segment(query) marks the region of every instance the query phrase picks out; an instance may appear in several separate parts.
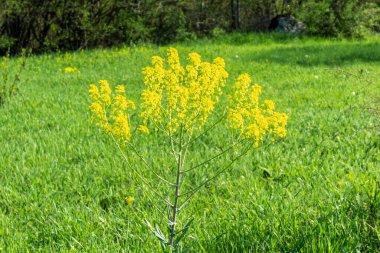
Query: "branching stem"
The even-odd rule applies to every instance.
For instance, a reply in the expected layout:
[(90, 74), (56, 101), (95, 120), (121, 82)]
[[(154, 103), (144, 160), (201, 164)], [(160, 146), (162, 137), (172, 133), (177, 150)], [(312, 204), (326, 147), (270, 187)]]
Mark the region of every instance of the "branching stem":
[(178, 210), (178, 202), (180, 195), (180, 191), (181, 177), (180, 179), (183, 163), (183, 156), (182, 135), (182, 125), (181, 128), (179, 140), (179, 150), (177, 160), (177, 170), (176, 177), (174, 201), (173, 210), (173, 215), (171, 220), (170, 229), (170, 238), (168, 244), (169, 246), (173, 247), (174, 240), (175, 234), (176, 236), (175, 229)]
[(175, 186), (175, 184), (170, 182), (169, 181), (165, 179), (154, 171), (154, 170), (145, 159), (136, 149), (134, 146), (134, 145), (127, 143), (129, 147), (131, 147), (132, 150), (143, 162), (153, 173), (154, 175), (164, 182), (172, 186)]
[(231, 162), (221, 169), (215, 174), (211, 177), (207, 179), (202, 183), (188, 192), (185, 193), (179, 196), (180, 197), (188, 196), (188, 197), (182, 204), (178, 209), (179, 212), (185, 204), (205, 185), (219, 176), (226, 171), (232, 166), (234, 162), (246, 154), (252, 148), (254, 144), (252, 144), (243, 152), (238, 156), (232, 159)]

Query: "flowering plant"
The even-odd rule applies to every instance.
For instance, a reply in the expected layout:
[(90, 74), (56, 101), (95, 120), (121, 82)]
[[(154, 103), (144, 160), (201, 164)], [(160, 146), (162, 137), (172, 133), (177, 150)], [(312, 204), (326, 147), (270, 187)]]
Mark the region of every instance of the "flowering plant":
[[(189, 65), (181, 66), (177, 49), (171, 48), (167, 50), (167, 59), (156, 56), (152, 57), (152, 65), (143, 69), (144, 83), (146, 87), (141, 94), (141, 102), (138, 107), (140, 119), (140, 124), (136, 128), (140, 133), (148, 135), (164, 135), (168, 140), (169, 150), (175, 161), (175, 169), (170, 170), (172, 180), (168, 179), (170, 175), (161, 175), (154, 173), (157, 178), (172, 187), (172, 195), (168, 200), (157, 191), (152, 189), (168, 205), (168, 236), (164, 235), (158, 227), (154, 228), (148, 223), (155, 235), (160, 239), (163, 249), (174, 252), (181, 250), (181, 241), (188, 230), (192, 220), (180, 229), (177, 228), (179, 212), (203, 186), (230, 168), (235, 161), (244, 155), (252, 148), (264, 142), (266, 135), (270, 137), (269, 141), (273, 141), (277, 138), (284, 138), (286, 134), (287, 114), (275, 112), (275, 103), (271, 100), (260, 101), (261, 87), (256, 84), (252, 85), (251, 77), (247, 74), (240, 75), (232, 87), (232, 94), (227, 96), (228, 104), (220, 118), (208, 126), (209, 120), (217, 105), (223, 106), (220, 100), (228, 77), (224, 60), (218, 56), (211, 62), (203, 62), (200, 55), (196, 53), (190, 53), (188, 59)], [(134, 154), (142, 160), (146, 166), (151, 167), (146, 159), (136, 148), (133, 142), (132, 128), (130, 118), (136, 106), (134, 102), (126, 98), (124, 86), (118, 85), (113, 93), (107, 80), (101, 80), (98, 85), (91, 84), (89, 90), (92, 103), (90, 107), (93, 122), (120, 143), (126, 144), (131, 153), (127, 155), (126, 159)], [(190, 149), (195, 142), (226, 119), (234, 137), (231, 146), (204, 161), (195, 161), (199, 164), (187, 163), (187, 156), (195, 150)], [(226, 154), (228, 150), (239, 148), (239, 144), (241, 148), (240, 154), (230, 157), (229, 163), (222, 166), (204, 181), (182, 193), (183, 181), (187, 174), (196, 169), (201, 167), (217, 158)], [(143, 179), (138, 170), (130, 164), (132, 169)]]

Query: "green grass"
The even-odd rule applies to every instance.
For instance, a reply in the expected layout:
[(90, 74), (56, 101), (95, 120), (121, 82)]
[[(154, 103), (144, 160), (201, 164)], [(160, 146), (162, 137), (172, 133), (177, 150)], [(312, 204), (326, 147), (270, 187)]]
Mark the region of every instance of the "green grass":
[[(206, 186), (190, 203), (180, 217), (182, 222), (192, 215), (195, 219), (187, 244), (195, 241), (192, 252), (374, 252), (380, 250), (380, 196), (380, 138), (376, 118), (368, 109), (380, 89), (380, 38), (358, 41), (292, 37), (256, 34), (235, 34), (215, 40), (204, 40), (174, 44), (184, 58), (188, 52), (197, 51), (205, 61), (219, 56), (225, 59), (230, 86), (239, 73), (248, 72), (263, 88), (262, 98), (274, 99), (278, 111), (290, 113), (287, 138), (275, 144), (256, 149), (237, 162), (231, 170)], [(88, 84), (107, 78), (112, 85), (127, 84), (129, 96), (137, 102), (143, 87), (141, 69), (149, 64), (151, 55), (165, 55), (166, 47), (146, 46), (132, 48), (84, 51), (75, 53), (34, 56), (28, 59), (27, 68), (23, 73), (20, 93), (0, 108), (0, 252), (158, 252), (160, 248), (158, 241), (144, 223), (144, 218), (164, 228), (164, 219), (154, 205), (159, 205), (165, 213), (165, 204), (150, 195), (148, 187), (140, 182), (130, 170), (111, 140), (89, 123), (89, 110)], [(227, 131), (218, 128), (212, 134), (208, 134), (193, 150), (193, 162), (199, 161), (227, 143)], [(163, 174), (170, 175), (169, 163), (163, 154), (162, 140), (154, 141), (148, 137), (139, 141), (139, 147)], [(223, 159), (190, 174), (185, 183), (194, 185), (203, 181)], [(81, 71), (81, 75), (63, 73), (63, 67), (77, 67)], [(126, 204), (125, 197), (131, 195), (136, 199), (132, 207)], [(136, 160), (134, 166), (150, 176), (140, 161)]]

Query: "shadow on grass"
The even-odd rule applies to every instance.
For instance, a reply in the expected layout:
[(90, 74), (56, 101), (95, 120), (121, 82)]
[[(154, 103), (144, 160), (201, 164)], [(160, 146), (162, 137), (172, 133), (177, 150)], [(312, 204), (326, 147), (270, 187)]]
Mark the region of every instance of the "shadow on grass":
[(282, 46), (268, 50), (256, 53), (248, 53), (242, 56), (244, 61), (266, 61), (289, 65), (314, 66), (322, 65), (332, 67), (337, 67), (351, 65), (357, 63), (376, 63), (380, 64), (380, 42), (361, 43), (357, 42), (353, 43), (318, 45), (310, 45), (304, 46), (300, 45), (296, 45), (288, 47), (282, 47)]

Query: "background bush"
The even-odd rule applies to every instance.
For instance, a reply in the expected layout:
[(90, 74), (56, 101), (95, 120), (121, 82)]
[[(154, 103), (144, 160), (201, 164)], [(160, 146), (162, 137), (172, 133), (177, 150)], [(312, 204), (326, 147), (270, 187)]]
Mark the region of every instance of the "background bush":
[(365, 36), (372, 32), (379, 32), (380, 14), (379, 1), (342, 0), (326, 0), (322, 1), (314, 0), (309, 0), (300, 5), (296, 12), (299, 19), (301, 19), (307, 25), (309, 34), (333, 36), (351, 36), (360, 37)]
[(66, 50), (73, 50), (92, 47), (105, 47), (125, 43), (152, 42), (161, 44), (179, 40), (192, 39), (198, 36), (214, 36), (235, 30), (244, 31), (266, 31), (272, 18), (281, 15), (293, 15), (307, 24), (309, 34), (331, 36), (365, 36), (380, 29), (380, 2), (376, 0), (250, 0), (243, 1), (237, 0), (208, 0), (196, 1), (174, 0), (111, 0), (107, 1), (95, 0), (69, 0), (65, 1), (55, 0), (2, 0), (0, 4), (0, 54), (4, 54), (9, 47), (13, 53), (19, 51), (23, 48), (29, 48), (36, 52), (61, 49)]

